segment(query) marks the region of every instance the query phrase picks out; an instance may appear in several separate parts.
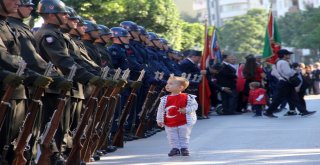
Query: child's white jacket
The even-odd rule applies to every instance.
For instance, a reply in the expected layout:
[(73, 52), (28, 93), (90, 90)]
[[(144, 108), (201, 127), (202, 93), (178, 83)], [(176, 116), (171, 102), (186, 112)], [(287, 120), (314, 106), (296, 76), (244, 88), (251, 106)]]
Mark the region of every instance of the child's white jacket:
[[(187, 124), (188, 126), (192, 126), (196, 123), (197, 119), (196, 111), (198, 108), (198, 104), (195, 98), (197, 97), (195, 95), (187, 94), (188, 96), (187, 101), (186, 112), (186, 116)], [(168, 95), (161, 97), (160, 102), (157, 113), (157, 122), (164, 122), (165, 108)]]

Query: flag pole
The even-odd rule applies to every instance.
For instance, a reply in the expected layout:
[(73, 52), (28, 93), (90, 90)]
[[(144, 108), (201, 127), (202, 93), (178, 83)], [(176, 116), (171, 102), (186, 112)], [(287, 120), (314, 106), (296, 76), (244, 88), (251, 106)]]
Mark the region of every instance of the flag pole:
[[(206, 57), (205, 59), (207, 52), (208, 54), (207, 50), (208, 38), (207, 39), (208, 35), (207, 36), (208, 32), (208, 21), (206, 18), (205, 23), (205, 27), (204, 40), (205, 38), (204, 45), (204, 50), (202, 56), (202, 64), (205, 64)], [(201, 101), (202, 105), (201, 107), (202, 113), (202, 117), (205, 117), (205, 98), (204, 100), (205, 96), (205, 83), (204, 79), (206, 78), (203, 78), (201, 84), (202, 82), (202, 90), (201, 88), (202, 92), (201, 93), (202, 97)], [(201, 70), (203, 69), (202, 67)]]

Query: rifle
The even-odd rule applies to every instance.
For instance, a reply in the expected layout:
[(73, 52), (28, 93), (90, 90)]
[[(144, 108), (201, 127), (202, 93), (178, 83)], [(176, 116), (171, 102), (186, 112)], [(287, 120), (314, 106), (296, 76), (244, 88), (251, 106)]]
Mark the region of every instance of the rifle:
[[(34, 123), (39, 110), (39, 105), (42, 104), (41, 101), (42, 94), (44, 93), (45, 89), (46, 88), (41, 87), (37, 87), (33, 96), (30, 104), (28, 109), (28, 113), (22, 126), (20, 129), (20, 132), (18, 138), (13, 142), (15, 150), (14, 149), (15, 157), (13, 163), (13, 165), (22, 165), (26, 164), (27, 161), (24, 156), (24, 153), (26, 145), (28, 144), (31, 137)], [(53, 64), (49, 62), (47, 65), (45, 72), (42, 76), (49, 76), (53, 67)]]
[[(2, 126), (2, 125), (6, 115), (9, 106), (10, 107), (11, 107), (10, 100), (16, 87), (12, 85), (9, 84), (6, 88), (5, 92), (1, 100), (0, 107), (0, 131)], [(24, 60), (21, 60), (19, 63), (19, 67), (15, 74), (19, 76), (23, 76), (21, 75), (23, 74), (27, 64)]]
[(128, 78), (130, 71), (128, 70), (126, 70), (119, 82), (118, 82), (116, 87), (112, 92), (110, 100), (111, 100), (110, 105), (110, 106), (108, 109), (107, 114), (105, 119), (103, 119), (104, 123), (101, 124), (102, 130), (102, 134), (101, 132), (100, 138), (97, 145), (94, 147), (96, 148), (100, 147), (101, 148), (104, 143), (107, 139), (108, 134), (109, 135), (112, 122), (115, 110), (117, 106), (118, 101), (120, 97), (119, 93), (121, 90), (125, 85), (127, 83), (126, 80)]
[[(83, 146), (82, 147), (81, 141), (81, 137), (83, 136), (88, 125), (89, 120), (93, 113), (94, 113), (94, 108), (95, 110), (98, 100), (98, 98), (97, 97), (102, 87), (96, 86), (95, 87), (90, 96), (90, 97), (87, 102), (84, 110), (84, 113), (80, 122), (80, 123), (77, 128), (75, 134), (73, 138), (73, 146), (69, 155), (66, 162), (66, 165), (72, 165), (76, 164), (79, 165), (81, 162), (81, 150)], [(103, 72), (101, 76), (105, 76), (101, 78), (104, 78), (107, 76), (107, 73)]]
[(146, 124), (147, 122), (146, 126), (147, 124), (147, 130), (152, 130), (152, 125), (154, 124), (152, 124), (154, 120), (153, 121), (156, 111), (157, 113), (158, 105), (159, 107), (161, 97), (165, 95), (166, 91), (164, 87), (163, 87), (159, 93), (158, 97), (155, 100), (152, 106), (148, 115), (148, 118)]
[[(136, 131), (135, 136), (142, 138), (144, 137), (145, 130), (146, 118), (148, 111), (152, 105), (153, 101), (152, 96), (153, 96), (155, 92), (156, 86), (155, 84), (152, 84), (149, 88), (148, 92), (143, 105), (140, 117), (140, 121), (138, 127)], [(155, 75), (155, 76), (156, 81), (159, 77), (160, 72), (156, 72)]]
[[(106, 101), (108, 101), (108, 107), (106, 110), (106, 106), (102, 107), (98, 107), (101, 108), (103, 108), (104, 112), (103, 115), (100, 114), (101, 117), (99, 122), (94, 126), (96, 126), (94, 134), (91, 139), (91, 143), (89, 149), (90, 150), (86, 152), (86, 155), (87, 157), (91, 155), (97, 150), (100, 139), (104, 137), (103, 127), (105, 124), (107, 120), (109, 112), (113, 117), (113, 113), (116, 106), (116, 103), (114, 103), (114, 95), (118, 94), (123, 87), (125, 86), (127, 77), (129, 76), (129, 70), (126, 70), (121, 79), (123, 80), (121, 81), (116, 84), (115, 88), (108, 88), (105, 95)], [(113, 78), (114, 81), (116, 81), (119, 77), (121, 71), (120, 68), (118, 73), (117, 71)], [(99, 105), (104, 105), (103, 100), (100, 100)]]
[[(36, 164), (43, 165), (50, 165), (51, 161), (50, 162), (50, 157), (52, 154), (50, 147), (51, 142), (54, 137), (55, 134), (58, 127), (64, 111), (66, 100), (66, 96), (67, 90), (62, 90), (60, 94), (59, 102), (57, 108), (54, 112), (51, 118), (50, 122), (48, 122), (43, 133), (40, 137), (40, 144), (38, 144), (37, 151), (38, 149), (37, 157), (35, 161)], [(67, 81), (72, 82), (74, 76), (77, 69), (76, 65), (73, 65), (69, 74), (67, 78)]]
[[(89, 162), (90, 160), (91, 155), (94, 153), (94, 149), (93, 145), (98, 137), (96, 136), (98, 136), (96, 131), (98, 126), (101, 121), (102, 117), (104, 116), (107, 105), (109, 102), (111, 93), (112, 95), (112, 86), (106, 88), (105, 91), (103, 95), (99, 101), (98, 105), (98, 109), (95, 115), (93, 115), (93, 119), (91, 124), (87, 132), (85, 141), (82, 148), (81, 155), (82, 159), (86, 162)], [(115, 74), (113, 80), (117, 79), (119, 77), (121, 70), (122, 69), (118, 69)], [(93, 133), (93, 137), (92, 135)]]
[[(113, 139), (113, 145), (119, 147), (123, 147), (124, 125), (125, 121), (126, 121), (131, 109), (133, 105), (133, 101), (135, 100), (136, 96), (136, 90), (138, 89), (133, 88), (129, 96), (125, 106), (124, 107), (123, 113), (122, 113), (118, 124), (118, 128), (116, 133)], [(142, 70), (139, 77), (137, 81), (141, 81), (144, 75), (145, 71), (143, 70)]]
[(100, 140), (99, 138), (97, 144), (95, 147), (97, 149), (102, 149), (108, 147), (109, 141), (108, 135), (109, 135), (111, 130), (111, 126), (115, 110), (117, 106), (117, 104), (120, 98), (120, 94), (115, 95), (117, 96), (112, 96), (110, 99), (110, 107), (108, 109), (108, 113), (105, 120), (104, 119), (105, 123), (102, 126), (102, 131), (100, 136)]

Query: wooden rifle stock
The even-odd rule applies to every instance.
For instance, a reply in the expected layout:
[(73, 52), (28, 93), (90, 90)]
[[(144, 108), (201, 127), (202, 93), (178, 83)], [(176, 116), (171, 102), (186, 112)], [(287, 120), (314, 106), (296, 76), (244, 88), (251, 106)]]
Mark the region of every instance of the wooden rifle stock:
[(124, 124), (129, 114), (133, 104), (134, 99), (135, 101), (136, 95), (136, 90), (134, 89), (132, 89), (131, 94), (130, 94), (121, 116), (118, 124), (118, 128), (116, 133), (113, 139), (113, 145), (119, 147), (123, 147), (123, 143), (124, 129)]
[(100, 91), (101, 87), (95, 87), (95, 88), (89, 99), (87, 103), (85, 112), (84, 113), (81, 121), (79, 125), (73, 138), (73, 146), (69, 155), (66, 162), (66, 165), (69, 165), (80, 164), (82, 159), (84, 156), (81, 150), (82, 150), (83, 146), (81, 143), (81, 138), (84, 133), (84, 131), (88, 124), (90, 117), (91, 117), (97, 102), (97, 97)]
[(41, 136), (41, 141), (39, 145), (38, 149), (39, 159), (38, 157), (35, 161), (36, 164), (41, 165), (50, 165), (51, 163), (50, 157), (52, 154), (51, 150), (50, 145), (58, 127), (63, 114), (64, 109), (65, 107), (66, 99), (65, 94), (66, 96), (67, 91), (62, 91), (60, 95), (59, 102), (57, 108), (53, 114), (53, 115), (50, 122), (48, 123), (47, 124), (45, 129), (42, 135)]
[[(14, 91), (17, 88), (14, 86), (9, 84), (6, 88), (4, 95), (2, 97), (0, 105), (0, 130), (1, 130), (3, 123), (5, 119), (6, 114), (8, 109), (11, 105), (9, 102), (12, 96)], [(20, 76), (23, 74), (26, 67), (26, 63), (22, 60), (19, 65), (19, 67), (16, 73), (19, 77)]]
[(152, 128), (153, 117), (154, 117), (157, 110), (158, 106), (160, 102), (160, 98), (165, 95), (165, 88), (162, 88), (158, 96), (154, 102), (152, 106), (148, 115), (148, 118), (146, 124), (147, 122), (146, 126), (147, 124), (147, 129), (145, 130), (151, 130)]
[[(103, 116), (106, 116), (106, 110), (107, 104), (110, 100), (110, 96), (115, 94), (113, 93), (116, 92), (120, 92), (121, 88), (125, 85), (125, 81), (123, 81), (121, 86), (115, 88), (111, 90), (111, 87), (108, 87), (100, 100), (98, 105), (98, 109), (97, 113), (96, 113), (88, 131), (87, 132), (86, 139), (83, 146), (84, 146), (82, 151), (81, 152), (82, 157), (85, 162), (89, 162), (91, 156), (94, 152), (96, 147), (95, 147), (97, 142), (96, 142), (99, 137), (97, 130), (101, 127), (101, 123), (104, 123), (101, 120)], [(119, 78), (120, 72), (120, 68), (115, 74), (113, 78), (113, 80), (115, 80)], [(129, 74), (129, 70), (128, 70), (124, 73), (123, 78), (127, 78)]]
[[(60, 96), (58, 105), (51, 118), (50, 122), (48, 122), (45, 129), (43, 133), (40, 137), (40, 143), (38, 149), (38, 153), (39, 157), (36, 158), (35, 163), (39, 165), (49, 165), (51, 164), (50, 157), (52, 154), (50, 147), (50, 145), (59, 126), (65, 107), (67, 90), (62, 90)], [(76, 65), (73, 65), (70, 72), (67, 80), (71, 82), (75, 74), (77, 68)]]
[(95, 107), (96, 107), (97, 97), (99, 93), (101, 88), (99, 87), (95, 87), (85, 107), (86, 108), (81, 120), (80, 124), (79, 124), (75, 134), (73, 138), (73, 146), (69, 155), (66, 162), (66, 165), (75, 165), (75, 164), (79, 165), (81, 162), (81, 150), (83, 146), (82, 146), (81, 142), (81, 138), (87, 125), (89, 121), (89, 119), (92, 114)]
[(140, 117), (140, 121), (136, 132), (135, 135), (136, 136), (142, 138), (144, 137), (145, 130), (146, 118), (148, 111), (150, 108), (153, 102), (152, 97), (154, 94), (156, 87), (153, 83), (149, 88), (148, 93), (145, 100), (143, 105), (142, 108), (142, 112)]
[[(109, 103), (109, 98), (111, 93), (109, 89), (106, 89), (105, 93), (104, 94), (100, 100), (98, 104), (98, 110), (95, 116), (95, 118), (90, 128), (95, 129), (93, 130), (88, 130), (88, 132), (86, 136), (86, 139), (83, 145), (84, 146), (83, 149), (87, 149), (86, 150), (82, 152), (84, 161), (87, 162), (89, 162), (90, 156), (94, 153), (95, 149), (96, 142), (99, 137), (98, 133), (96, 129), (99, 128), (100, 123), (102, 122), (101, 120), (104, 115), (105, 114), (106, 114), (105, 110)], [(93, 135), (90, 134), (94, 133), (93, 134)]]
[[(112, 96), (110, 99), (110, 108), (109, 106), (108, 111), (105, 121), (104, 119), (105, 123), (102, 126), (102, 134), (100, 135), (100, 139), (98, 139), (98, 142), (95, 148), (97, 149), (103, 147), (103, 145), (107, 142), (105, 142), (107, 139), (108, 134), (109, 136), (112, 121), (113, 119), (114, 113), (119, 99), (119, 95), (115, 96)], [(106, 147), (109, 145), (107, 144), (104, 146)]]
[(119, 82), (118, 82), (116, 87), (112, 92), (110, 96), (110, 105), (108, 109), (107, 113), (105, 117), (102, 121), (103, 121), (99, 127), (98, 125), (98, 129), (101, 128), (102, 132), (100, 135), (96, 146), (92, 147), (96, 149), (101, 147), (103, 144), (108, 135), (108, 130), (111, 124), (114, 114), (119, 98), (118, 94), (119, 94), (122, 89), (126, 84), (127, 83), (126, 80), (129, 75), (129, 70), (127, 70), (123, 75)]
[[(15, 147), (14, 154), (15, 152), (15, 157), (13, 161), (13, 165), (22, 165), (26, 164), (27, 161), (24, 156), (24, 153), (26, 145), (28, 144), (31, 137), (34, 123), (36, 119), (36, 117), (40, 108), (41, 101), (41, 97), (45, 90), (45, 88), (39, 87), (37, 87), (33, 96), (30, 104), (28, 109), (28, 113), (25, 119), (24, 123), (20, 129), (21, 129), (18, 137), (16, 141), (15, 142)], [(44, 76), (48, 76), (50, 73), (52, 69), (53, 65), (49, 62), (48, 65), (44, 74)]]
[[(124, 124), (127, 119), (128, 116), (133, 105), (133, 103), (136, 97), (136, 93), (137, 89), (133, 88), (128, 98), (126, 105), (124, 107), (123, 113), (122, 113), (118, 124), (118, 128), (116, 133), (113, 139), (113, 145), (119, 147), (123, 147), (123, 146)], [(139, 77), (137, 81), (141, 81), (144, 75), (145, 71), (143, 70), (142, 70)]]

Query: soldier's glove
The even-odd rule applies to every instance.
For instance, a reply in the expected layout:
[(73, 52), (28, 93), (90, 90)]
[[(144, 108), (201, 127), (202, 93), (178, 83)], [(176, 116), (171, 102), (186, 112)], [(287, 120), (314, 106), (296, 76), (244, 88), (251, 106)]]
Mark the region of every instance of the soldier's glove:
[(12, 86), (16, 87), (23, 83), (23, 79), (25, 79), (21, 76), (19, 76), (13, 73), (9, 73), (4, 79), (4, 81), (3, 79), (4, 84), (12, 85)]
[(96, 86), (97, 87), (103, 87), (105, 84), (105, 80), (98, 76), (95, 76), (89, 80), (89, 84), (90, 82), (91, 84)]
[(62, 81), (58, 83), (58, 87), (60, 90), (64, 90), (67, 91), (71, 90), (71, 89), (73, 85), (73, 83), (71, 81), (63, 80)]
[(38, 76), (37, 77), (33, 83), (33, 86), (45, 88), (48, 88), (49, 84), (54, 81), (53, 80), (51, 77), (49, 77), (40, 75)]
[(116, 81), (112, 79), (109, 78), (105, 80), (105, 85), (103, 86), (108, 87), (115, 87), (117, 85), (117, 81)]
[(133, 82), (132, 82), (130, 86), (132, 89), (139, 90), (139, 89), (142, 85), (142, 82), (140, 81), (135, 81)]

